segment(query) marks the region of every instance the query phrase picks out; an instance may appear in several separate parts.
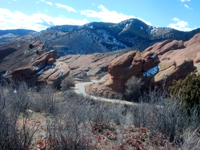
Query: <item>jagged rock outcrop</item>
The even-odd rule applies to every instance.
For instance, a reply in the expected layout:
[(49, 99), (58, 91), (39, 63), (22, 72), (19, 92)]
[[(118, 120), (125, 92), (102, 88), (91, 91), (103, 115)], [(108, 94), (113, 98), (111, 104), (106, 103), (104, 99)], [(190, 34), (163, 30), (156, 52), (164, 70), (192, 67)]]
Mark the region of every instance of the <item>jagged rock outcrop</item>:
[(50, 85), (54, 87), (58, 86), (64, 78), (68, 76), (70, 72), (70, 70), (67, 64), (63, 62), (55, 62), (54, 65), (53, 65), (48, 68), (44, 69), (44, 72), (43, 70), (38, 78), (38, 82), (43, 82), (48, 84), (46, 85)]
[(15, 52), (14, 52), (3, 59), (3, 61), (0, 65), (0, 74), (2, 74), (4, 78), (11, 78), (20, 81), (26, 81), (30, 85), (45, 83), (51, 86), (58, 86), (63, 79), (70, 74), (73, 77), (81, 79), (86, 78), (89, 76), (95, 76), (99, 74), (106, 74), (108, 66), (111, 61), (118, 57), (115, 55), (110, 55), (98, 53), (93, 54), (89, 55), (68, 55), (57, 59), (57, 52), (54, 50), (47, 52), (44, 51), (44, 45), (39, 41), (36, 42), (32, 41), (23, 41), (21, 44), (15, 43), (5, 46), (2, 48), (9, 47), (15, 49)]
[(134, 51), (125, 54), (113, 60), (109, 65), (108, 70), (109, 74), (101, 79), (99, 82), (91, 84), (86, 87), (86, 92), (93, 95), (102, 95), (106, 96), (112, 93), (124, 92), (125, 86), (126, 81), (132, 76), (141, 77), (145, 82), (145, 87), (151, 87), (164, 85), (167, 88), (172, 84), (173, 80), (178, 80), (186, 77), (190, 73), (194, 71), (194, 66), (196, 66), (196, 70), (197, 74), (200, 74), (200, 34), (196, 34), (193, 38), (186, 42), (174, 40), (166, 40), (162, 42), (157, 43), (148, 48), (142, 53)]
[(132, 52), (127, 53), (117, 58), (111, 62), (110, 63), (108, 67), (108, 71), (111, 77), (109, 78), (111, 79), (107, 85), (111, 87), (116, 91), (123, 91), (125, 87), (126, 86), (124, 86), (127, 80), (132, 76), (137, 76), (141, 74), (142, 70), (142, 65), (143, 61), (142, 60), (141, 53), (136, 51), (132, 51)]
[(166, 88), (170, 85), (175, 78), (176, 80), (183, 78), (188, 74), (194, 70), (194, 64), (197, 69), (197, 74), (200, 74), (200, 34), (196, 34), (193, 38), (186, 42), (174, 40), (167, 40), (155, 44), (143, 51), (142, 53), (138, 51), (132, 51), (122, 55), (121, 56), (115, 55), (117, 53), (96, 53), (88, 55), (69, 55), (61, 57), (57, 60), (57, 53), (54, 49), (48, 52), (44, 52), (44, 46), (41, 42), (31, 41), (15, 42), (0, 48), (0, 50), (11, 48), (16, 50), (8, 55), (2, 56), (4, 58), (0, 65), (0, 73), (5, 78), (12, 78), (16, 80), (25, 80), (28, 84), (33, 85), (43, 83), (45, 83), (51, 86), (58, 86), (62, 80), (67, 76), (70, 75), (76, 78), (80, 78), (82, 79), (89, 76), (96, 76), (102, 73), (108, 72), (109, 73), (98, 82), (87, 86), (86, 90), (89, 94), (113, 96), (118, 93), (124, 92), (126, 82), (131, 76), (135, 76), (144, 79), (146, 88), (158, 85), (165, 84)]
[(18, 45), (17, 47), (15, 43), (4, 47), (9, 47), (15, 49), (17, 49), (13, 53), (4, 58), (1, 64), (0, 65), (0, 74), (2, 74), (4, 78), (11, 78), (18, 81), (26, 81), (29, 85), (33, 85), (43, 82), (41, 83), (46, 83), (50, 86), (58, 86), (62, 80), (64, 78), (69, 75), (69, 69), (67, 64), (63, 62), (55, 62), (55, 60), (57, 56), (57, 52), (54, 50), (47, 52), (44, 51), (44, 43), (43, 45), (40, 41), (34, 42), (36, 41), (25, 41), (22, 43), (17, 43)]
[(115, 94), (116, 96), (118, 92), (123, 92), (125, 88), (125, 84), (130, 77), (133, 76), (138, 76), (140, 75), (142, 71), (142, 67), (143, 61), (141, 55), (142, 54), (138, 51), (134, 51), (127, 53), (117, 58), (110, 62), (108, 69), (109, 74), (105, 76), (98, 82), (91, 85), (87, 85), (86, 88), (86, 92), (92, 95), (97, 95), (107, 97), (114, 97)]
[(194, 69), (193, 65), (197, 67), (197, 72), (199, 72), (200, 68), (199, 69), (200, 64), (198, 60), (199, 60), (200, 44), (200, 34), (196, 34), (193, 38), (186, 42), (174, 40), (169, 40), (155, 44), (149, 48), (146, 49), (142, 54), (143, 57), (153, 56), (158, 60), (161, 62), (159, 66), (159, 71), (151, 80), (151, 84), (158, 85), (156, 84), (161, 84), (165, 81), (167, 87), (171, 84), (173, 80), (176, 80), (184, 78), (191, 72), (195, 70)]

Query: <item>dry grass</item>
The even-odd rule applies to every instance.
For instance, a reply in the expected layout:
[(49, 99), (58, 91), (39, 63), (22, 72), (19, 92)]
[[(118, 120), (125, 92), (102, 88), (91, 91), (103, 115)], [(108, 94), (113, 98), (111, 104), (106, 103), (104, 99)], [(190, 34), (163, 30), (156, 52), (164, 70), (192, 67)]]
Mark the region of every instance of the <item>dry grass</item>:
[[(138, 150), (157, 149), (175, 149), (179, 148), (186, 149), (199, 149), (199, 137), (197, 127), (199, 127), (200, 120), (196, 112), (198, 112), (195, 108), (190, 111), (194, 113), (190, 117), (180, 106), (179, 101), (174, 101), (164, 100), (167, 95), (157, 94), (160, 92), (154, 91), (144, 94), (144, 96), (140, 98), (140, 102), (138, 106), (127, 106), (119, 104), (102, 103), (76, 94), (72, 91), (56, 92), (53, 89), (45, 88), (38, 92), (34, 89), (30, 89), (22, 82), (19, 86), (8, 84), (0, 88), (0, 146), (2, 150), (23, 149), (56, 149), (60, 150), (65, 149), (74, 150), (72, 149), (111, 150), (130, 150), (134, 149)], [(14, 89), (16, 89), (18, 93), (13, 93)], [(150, 104), (143, 103), (144, 101)]]

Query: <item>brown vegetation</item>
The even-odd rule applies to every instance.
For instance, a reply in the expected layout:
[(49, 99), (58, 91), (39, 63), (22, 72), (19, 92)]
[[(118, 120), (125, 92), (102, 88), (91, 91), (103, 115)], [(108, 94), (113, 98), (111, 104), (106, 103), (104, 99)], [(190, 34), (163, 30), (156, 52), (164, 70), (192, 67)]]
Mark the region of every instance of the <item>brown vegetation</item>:
[(179, 147), (198, 147), (199, 138), (196, 129), (198, 128), (200, 121), (195, 108), (191, 109), (191, 113), (189, 116), (187, 111), (183, 110), (178, 100), (174, 101), (166, 100), (166, 94), (160, 94), (155, 90), (145, 94), (140, 98), (140, 102), (138, 106), (127, 106), (119, 104), (112, 104), (95, 101), (89, 98), (80, 96), (69, 90), (59, 93), (52, 89), (44, 87), (38, 93), (35, 88), (30, 89), (24, 83), (16, 84), (3, 84), (0, 89), (0, 146), (2, 150), (41, 149), (56, 149), (60, 150), (65, 149), (73, 150), (74, 149), (78, 150), (89, 149), (93, 150), (98, 149), (107, 150), (111, 149), (116, 150), (130, 150), (135, 149), (139, 150), (156, 149), (175, 149)]

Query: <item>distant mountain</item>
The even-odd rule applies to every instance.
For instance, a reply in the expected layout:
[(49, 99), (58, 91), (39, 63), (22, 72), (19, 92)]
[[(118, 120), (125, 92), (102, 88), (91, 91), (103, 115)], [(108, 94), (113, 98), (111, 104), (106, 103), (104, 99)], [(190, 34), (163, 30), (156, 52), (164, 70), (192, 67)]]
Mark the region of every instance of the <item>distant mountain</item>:
[(162, 41), (168, 39), (174, 39), (186, 41), (193, 37), (195, 34), (200, 32), (200, 29), (197, 29), (190, 32), (186, 32), (180, 31), (173, 29), (164, 27), (164, 28), (153, 27), (146, 24), (140, 20), (136, 19), (129, 19), (118, 23), (114, 23), (94, 22), (83, 25), (84, 26), (70, 25), (54, 26), (40, 32), (31, 33), (21, 37), (17, 40), (37, 40), (42, 41), (45, 45), (45, 50), (48, 51), (52, 49), (57, 50), (58, 54), (62, 56), (69, 54), (88, 54), (98, 52), (108, 52), (117, 50), (122, 49), (127, 49), (129, 48), (142, 51), (149, 46), (153, 45), (154, 43)]
[(0, 30), (0, 46), (6, 44), (6, 43), (15, 39), (20, 36), (22, 36), (30, 33), (34, 33), (37, 32), (33, 30), (19, 29), (14, 29), (12, 30)]
[(10, 33), (18, 36), (22, 36), (32, 32), (37, 32), (33, 30), (19, 29), (14, 29), (12, 30), (0, 30), (0, 36), (5, 35)]

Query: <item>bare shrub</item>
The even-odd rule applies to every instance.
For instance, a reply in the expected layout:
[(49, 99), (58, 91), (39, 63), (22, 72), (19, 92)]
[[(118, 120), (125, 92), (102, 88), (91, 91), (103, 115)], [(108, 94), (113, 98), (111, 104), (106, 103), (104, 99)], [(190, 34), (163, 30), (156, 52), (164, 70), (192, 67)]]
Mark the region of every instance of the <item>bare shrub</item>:
[(33, 97), (32, 104), (33, 102), (31, 109), (37, 112), (43, 112), (47, 113), (54, 114), (58, 111), (59, 111), (58, 104), (57, 106), (58, 102), (54, 93), (55, 91), (56, 90), (50, 87), (43, 87), (39, 93), (36, 93), (32, 95)]
[(141, 79), (139, 79), (134, 76), (133, 76), (127, 81), (126, 86), (126, 88), (124, 96), (125, 98), (126, 99), (130, 101), (138, 101), (140, 96), (140, 90), (143, 84), (144, 84)]
[(194, 150), (198, 150), (200, 147), (200, 138), (198, 132), (198, 130), (192, 130), (192, 131), (189, 129), (185, 132), (184, 137), (184, 143), (181, 148), (184, 150), (187, 150), (185, 149), (190, 150), (188, 149)]
[[(24, 87), (26, 87), (25, 83), (21, 83), (19, 87), (17, 89), (17, 93), (13, 93), (14, 88), (11, 84), (7, 84), (7, 85), (3, 87), (1, 85), (0, 90), (0, 149), (5, 150), (15, 150), (28, 149), (32, 141), (34, 133), (38, 129), (34, 127), (32, 128), (27, 126), (27, 119), (26, 117), (21, 114), (23, 114), (25, 109), (27, 109), (29, 104), (29, 100), (27, 95), (28, 93), (28, 89)], [(20, 117), (20, 115), (23, 120), (22, 124), (21, 125), (17, 124)]]
[[(158, 90), (153, 90), (143, 95), (140, 99), (140, 103), (138, 107), (134, 108), (133, 113), (134, 118), (133, 119), (134, 125), (140, 127), (146, 127), (150, 129), (156, 133), (156, 132), (160, 132), (164, 134), (169, 136), (169, 138), (170, 142), (174, 142), (174, 141), (180, 144), (182, 143), (181, 137), (185, 130), (190, 127), (190, 128), (195, 129), (197, 128), (200, 121), (200, 119), (198, 116), (198, 107), (194, 108), (190, 110), (192, 112), (192, 116), (188, 115), (187, 110), (182, 108), (181, 100), (174, 100), (172, 101), (169, 97), (167, 100), (165, 91), (162, 95)], [(148, 100), (148, 103), (144, 103), (147, 102)]]
[(59, 149), (66, 149), (70, 150), (77, 149), (88, 149), (89, 147), (88, 142), (90, 141), (85, 141), (86, 133), (86, 129), (88, 128), (87, 123), (87, 115), (90, 113), (87, 105), (81, 105), (78, 103), (74, 101), (68, 101), (67, 105), (65, 105), (61, 107), (62, 111), (54, 117), (54, 121), (53, 122), (49, 121), (48, 123), (47, 132), (47, 138), (50, 139), (56, 139), (56, 142), (54, 146)]
[(70, 76), (66, 77), (63, 81), (62, 79), (61, 86), (62, 91), (68, 90), (71, 88), (69, 87), (75, 86), (74, 79), (71, 77)]
[[(199, 115), (199, 106), (192, 107), (188, 116), (187, 109), (183, 109), (182, 104), (181, 97), (172, 100), (167, 94), (167, 92), (161, 92), (156, 88), (152, 91), (145, 92), (140, 98), (138, 105), (132, 106), (121, 105), (121, 104), (106, 103), (76, 94), (72, 91), (68, 90), (60, 94), (60, 92), (55, 94), (55, 90), (51, 88), (47, 88), (43, 87), (40, 92), (36, 92), (29, 88), (23, 83), (16, 85), (12, 84), (0, 88), (0, 149), (7, 150), (7, 149), (16, 150), (27, 149), (32, 144), (35, 133), (39, 126), (33, 123), (30, 127), (29, 117), (25, 113), (28, 108), (36, 111), (48, 113), (50, 114), (46, 122), (47, 128), (45, 128), (46, 134), (45, 149), (73, 149), (98, 149), (103, 145), (94, 147), (96, 142), (103, 143), (104, 141), (99, 139), (99, 135), (104, 136), (105, 140), (109, 140), (119, 149), (125, 146), (130, 146), (131, 142), (134, 146), (138, 146), (135, 140), (139, 140), (136, 136), (134, 140), (131, 136), (136, 133), (141, 136), (145, 136), (148, 143), (159, 142), (161, 136), (162, 142), (167, 143), (165, 148), (173, 149), (173, 145), (179, 145), (180, 148), (185, 149), (199, 149), (199, 141), (198, 130), (194, 130), (199, 127), (200, 120)], [(147, 137), (147, 136), (150, 132), (153, 140)], [(143, 135), (139, 133), (149, 131)], [(19, 125), (19, 120), (21, 120), (21, 125)], [(16, 89), (17, 93), (12, 92)], [(126, 137), (129, 141), (125, 140)]]

